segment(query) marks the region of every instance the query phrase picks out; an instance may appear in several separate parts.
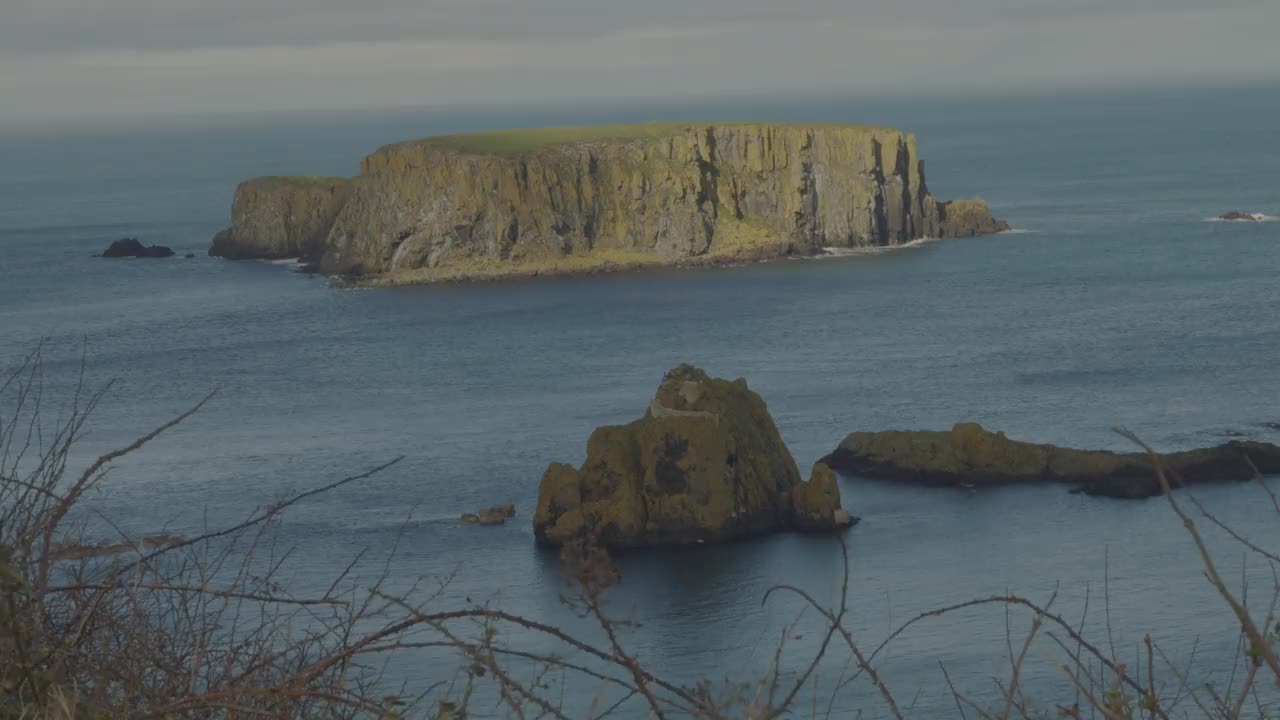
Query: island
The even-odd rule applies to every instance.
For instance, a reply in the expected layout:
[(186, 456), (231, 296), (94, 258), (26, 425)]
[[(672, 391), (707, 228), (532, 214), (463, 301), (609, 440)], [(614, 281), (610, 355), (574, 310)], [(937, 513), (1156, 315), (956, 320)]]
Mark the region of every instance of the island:
[(216, 236), (209, 254), (231, 259), (301, 259), (318, 272), (357, 278), (365, 284), (394, 284), (604, 271), (659, 266), (729, 264), (822, 253), (824, 249), (901, 245), (917, 239), (973, 236), (1006, 230), (981, 199), (940, 202), (929, 193), (915, 137), (895, 129), (869, 126), (748, 123), (657, 123), (638, 125), (510, 130), (438, 137), (386, 146), (363, 159), (358, 177), (268, 177), (245, 181), (234, 192), (231, 226)]
[[(856, 432), (847, 436), (833, 452), (820, 461), (847, 475), (975, 489), (995, 485), (1033, 483), (1066, 483), (1089, 495), (1133, 499), (1163, 495), (1152, 458), (1147, 453), (1083, 450), (1012, 440), (1002, 432), (992, 432), (975, 423), (958, 423), (950, 431), (900, 431)], [(1158, 459), (1174, 489), (1184, 484), (1246, 481), (1258, 475), (1280, 473), (1280, 446), (1262, 442), (1232, 441), (1221, 445), (1158, 455)]]

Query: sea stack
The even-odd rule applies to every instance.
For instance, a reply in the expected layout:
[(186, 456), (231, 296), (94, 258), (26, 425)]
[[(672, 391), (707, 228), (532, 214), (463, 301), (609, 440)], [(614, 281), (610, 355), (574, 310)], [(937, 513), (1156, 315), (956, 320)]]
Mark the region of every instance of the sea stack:
[(895, 129), (865, 126), (739, 123), (711, 124), (662, 123), (645, 125), (517, 130), (431, 138), (384, 147), (364, 159), (357, 178), (275, 177), (246, 181), (235, 190), (231, 226), (216, 237), (211, 254), (234, 258), (302, 257), (326, 273), (355, 275), (387, 283), (563, 273), (658, 265), (714, 264), (818, 253), (829, 247), (891, 246), (926, 237), (958, 237), (1004, 231), (982, 200), (942, 203), (929, 194), (915, 138)]
[(746, 381), (711, 378), (702, 370), (684, 364), (667, 372), (643, 417), (627, 425), (599, 427), (588, 440), (586, 462), (579, 468), (553, 462), (543, 476), (533, 526), (538, 543), (555, 546), (578, 541), (598, 543), (614, 549), (724, 542), (782, 530), (829, 532), (852, 524), (853, 519), (842, 509), (837, 479), (828, 467), (817, 465), (810, 481), (804, 481), (769, 414), (764, 399), (748, 388)]

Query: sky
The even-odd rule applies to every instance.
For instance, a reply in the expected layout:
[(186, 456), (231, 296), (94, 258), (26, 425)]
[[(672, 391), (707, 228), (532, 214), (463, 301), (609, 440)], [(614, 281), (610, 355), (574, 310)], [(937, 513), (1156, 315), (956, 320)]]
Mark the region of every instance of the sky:
[(923, 94), (1012, 92), (1217, 82), (1246, 83), (1280, 79), (1280, 2), (1271, 0), (699, 0), (0, 0), (0, 126), (216, 113), (466, 104), (766, 93)]

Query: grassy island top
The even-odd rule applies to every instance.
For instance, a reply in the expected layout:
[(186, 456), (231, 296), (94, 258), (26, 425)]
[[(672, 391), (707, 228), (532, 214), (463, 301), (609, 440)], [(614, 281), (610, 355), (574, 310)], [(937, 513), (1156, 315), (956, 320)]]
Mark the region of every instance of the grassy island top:
[(892, 128), (851, 124), (823, 123), (779, 123), (737, 121), (733, 122), (661, 122), (625, 125), (548, 127), (541, 128), (511, 129), (431, 137), (404, 144), (422, 144), (450, 149), (469, 154), (508, 155), (531, 152), (550, 147), (614, 141), (619, 142), (663, 138), (677, 135), (690, 128), (713, 127), (790, 128), (900, 132)]
[(268, 189), (280, 187), (315, 188), (331, 188), (349, 182), (349, 178), (312, 175), (292, 175), (288, 176), (267, 176), (255, 178), (251, 181), (257, 188)]

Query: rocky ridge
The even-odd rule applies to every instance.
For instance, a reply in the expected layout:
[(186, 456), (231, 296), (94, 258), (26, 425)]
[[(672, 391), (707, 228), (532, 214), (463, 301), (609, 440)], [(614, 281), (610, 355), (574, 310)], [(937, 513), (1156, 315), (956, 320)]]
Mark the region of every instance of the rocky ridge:
[[(865, 477), (967, 487), (1020, 483), (1064, 483), (1078, 486), (1085, 494), (1124, 498), (1143, 498), (1162, 494), (1151, 458), (1143, 452), (1122, 453), (1073, 449), (1011, 440), (1001, 432), (991, 432), (974, 423), (957, 424), (949, 431), (907, 431), (855, 432), (846, 437), (836, 450), (821, 461), (838, 471)], [(1172, 484), (1244, 481), (1254, 477), (1254, 467), (1266, 474), (1280, 472), (1280, 446), (1259, 442), (1233, 441), (1214, 447), (1163, 454), (1158, 457)]]

